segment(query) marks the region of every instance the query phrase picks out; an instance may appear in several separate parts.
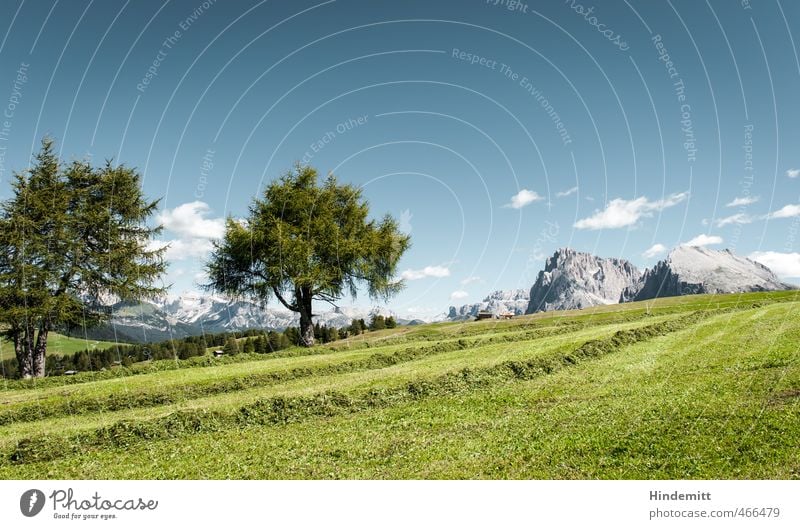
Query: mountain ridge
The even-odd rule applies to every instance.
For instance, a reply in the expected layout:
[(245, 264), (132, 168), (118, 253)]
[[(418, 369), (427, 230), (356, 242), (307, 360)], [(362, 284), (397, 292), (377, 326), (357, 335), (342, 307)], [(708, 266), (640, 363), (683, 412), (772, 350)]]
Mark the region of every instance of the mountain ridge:
[(603, 304), (614, 304), (663, 297), (703, 293), (729, 293), (797, 289), (797, 286), (781, 281), (768, 267), (750, 259), (738, 256), (729, 249), (713, 250), (704, 247), (683, 245), (675, 248), (665, 258), (643, 272), (630, 262), (620, 258), (603, 258), (567, 247), (559, 248), (546, 261), (528, 295), (515, 299), (529, 298), (524, 312), (490, 304), (490, 298), (497, 293), (517, 292), (521, 289), (506, 291), (500, 290), (492, 293), (481, 302), (448, 308), (448, 320), (455, 321), (477, 316), (477, 311), (529, 313), (556, 310), (580, 309)]

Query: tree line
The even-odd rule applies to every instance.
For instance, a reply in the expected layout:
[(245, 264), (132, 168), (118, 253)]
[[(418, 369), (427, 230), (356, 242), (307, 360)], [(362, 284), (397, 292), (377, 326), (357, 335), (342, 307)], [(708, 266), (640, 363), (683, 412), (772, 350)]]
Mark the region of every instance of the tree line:
[[(47, 356), (45, 364), (45, 376), (58, 376), (73, 372), (99, 371), (119, 366), (129, 367), (135, 363), (162, 360), (183, 360), (208, 354), (209, 348), (219, 348), (225, 355), (250, 354), (268, 354), (302, 344), (299, 328), (291, 327), (281, 332), (271, 330), (267, 331), (253, 329), (244, 331), (207, 334), (144, 344), (120, 344), (101, 349), (86, 349), (59, 356)], [(320, 343), (328, 343), (359, 335), (369, 331), (396, 327), (395, 318), (374, 315), (368, 324), (362, 319), (354, 319), (349, 326), (338, 328), (318, 323), (314, 325), (315, 340)], [(7, 378), (18, 378), (20, 374), (17, 358), (10, 358), (0, 362), (0, 376)]]

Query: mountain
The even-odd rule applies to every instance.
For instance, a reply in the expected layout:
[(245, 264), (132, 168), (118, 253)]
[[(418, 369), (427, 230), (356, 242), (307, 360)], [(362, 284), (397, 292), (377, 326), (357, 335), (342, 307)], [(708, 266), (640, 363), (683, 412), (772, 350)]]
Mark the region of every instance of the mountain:
[[(251, 302), (228, 299), (222, 296), (186, 292), (178, 296), (173, 296), (135, 304), (109, 301), (113, 317), (109, 323), (86, 330), (81, 329), (66, 333), (89, 338), (125, 342), (153, 342), (211, 333), (231, 332), (253, 329), (283, 330), (299, 324), (299, 315), (282, 308), (266, 308)], [(444, 319), (444, 315), (432, 318), (402, 318), (385, 307), (377, 306), (370, 308), (340, 306), (333, 309), (316, 313), (313, 321), (339, 328), (351, 325), (352, 319), (363, 319), (368, 322), (374, 315), (393, 316), (400, 325), (416, 324)]]
[(529, 297), (528, 292), (523, 289), (518, 289), (514, 290), (502, 290), (494, 291), (478, 303), (463, 305), (459, 307), (451, 306), (446, 319), (453, 320), (459, 320), (468, 319), (475, 316), (481, 311), (488, 311), (495, 314), (511, 312), (517, 315), (524, 314), (528, 305)]
[(640, 271), (632, 264), (626, 260), (613, 258), (601, 258), (588, 253), (578, 252), (569, 248), (558, 249), (545, 263), (545, 269), (538, 274), (536, 281), (530, 290), (529, 303), (525, 312), (529, 314), (542, 311), (576, 309), (598, 305), (613, 304), (621, 301), (623, 293), (635, 286), (641, 277)]
[(646, 271), (639, 286), (626, 292), (625, 296), (636, 301), (662, 297), (709, 293), (730, 293), (781, 290), (790, 290), (797, 287), (783, 282), (767, 267), (749, 259), (737, 256), (729, 250), (718, 251), (701, 247), (681, 246), (671, 251), (666, 259), (657, 263), (653, 268)]

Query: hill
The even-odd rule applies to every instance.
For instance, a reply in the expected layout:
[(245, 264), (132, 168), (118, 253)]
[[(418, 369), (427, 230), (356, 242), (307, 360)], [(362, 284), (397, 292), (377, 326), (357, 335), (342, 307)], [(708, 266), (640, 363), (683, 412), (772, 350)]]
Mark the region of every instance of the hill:
[(453, 322), (401, 327), (306, 350), (295, 348), (265, 355), (152, 363), (151, 369), (96, 381), (69, 377), (5, 383), (0, 392), (0, 478), (26, 479), (135, 478), (729, 478), (800, 478), (800, 456), (795, 445), (800, 433), (800, 292), (783, 292), (687, 296), (522, 316), (507, 321)]
[[(111, 347), (120, 342), (97, 340), (71, 337), (56, 333), (50, 333), (48, 336), (48, 355), (60, 356), (74, 353), (78, 351), (85, 350), (103, 349)], [(14, 356), (13, 344), (4, 339), (0, 339), (0, 361), (15, 357)]]

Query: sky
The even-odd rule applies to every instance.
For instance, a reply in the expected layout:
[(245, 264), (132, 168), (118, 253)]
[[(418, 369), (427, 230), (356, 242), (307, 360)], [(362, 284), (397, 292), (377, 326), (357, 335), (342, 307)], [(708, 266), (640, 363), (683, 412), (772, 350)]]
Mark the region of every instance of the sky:
[[(530, 288), (548, 255), (565, 246), (607, 257), (625, 257), (641, 268), (653, 265), (675, 246), (686, 243), (731, 250), (767, 264), (783, 277), (800, 283), (800, 103), (800, 3), (785, 1), (612, 0), (607, 2), (483, 0), (431, 1), (321, 0), (164, 1), (80, 0), (45, 2), (9, 0), (0, 5), (0, 198), (8, 198), (12, 173), (26, 169), (43, 136), (53, 136), (63, 159), (114, 160), (140, 170), (146, 195), (161, 199), (156, 219), (165, 229), (158, 244), (169, 244), (167, 281), (175, 294), (196, 289), (213, 239), (222, 236), (225, 217), (243, 217), (254, 196), (299, 161), (361, 187), (375, 219), (391, 213), (413, 240), (398, 269), (407, 287), (389, 303), (399, 314), (430, 315), (464, 303), (476, 302), (495, 289)], [(343, 304), (370, 305), (363, 296)]]

